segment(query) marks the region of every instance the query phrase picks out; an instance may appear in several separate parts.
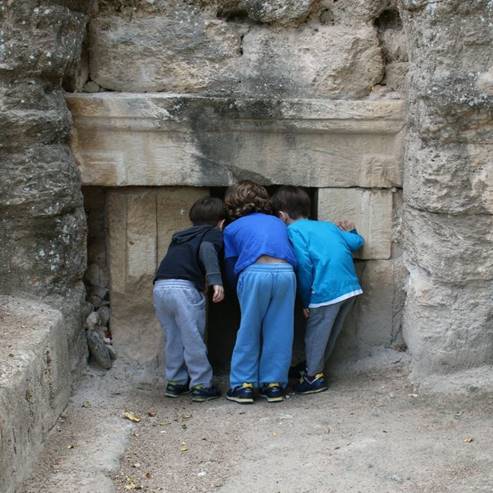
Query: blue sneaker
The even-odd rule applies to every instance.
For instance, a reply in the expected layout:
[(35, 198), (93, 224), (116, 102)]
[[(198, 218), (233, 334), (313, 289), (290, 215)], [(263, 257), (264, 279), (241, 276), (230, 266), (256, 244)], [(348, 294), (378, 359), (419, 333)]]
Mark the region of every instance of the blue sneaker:
[(294, 389), (297, 394), (312, 394), (322, 392), (328, 390), (328, 386), (323, 373), (318, 373), (312, 377), (308, 375), (303, 375), (299, 382)]
[(276, 402), (280, 402), (284, 400), (284, 391), (282, 387), (281, 387), (279, 383), (270, 383), (263, 385), (260, 391), (260, 396), (264, 398), (269, 402), (273, 403)]
[(190, 392), (189, 388), (189, 384), (180, 384), (173, 381), (168, 381), (165, 392), (165, 396), (167, 397), (176, 398), (180, 396), (181, 395), (187, 394)]
[(192, 401), (197, 402), (203, 402), (215, 399), (221, 396), (221, 392), (214, 386), (206, 387), (203, 385), (196, 385), (191, 388), (192, 397)]
[(254, 401), (254, 386), (250, 383), (243, 383), (242, 385), (229, 389), (226, 395), (226, 399), (242, 404), (252, 404)]

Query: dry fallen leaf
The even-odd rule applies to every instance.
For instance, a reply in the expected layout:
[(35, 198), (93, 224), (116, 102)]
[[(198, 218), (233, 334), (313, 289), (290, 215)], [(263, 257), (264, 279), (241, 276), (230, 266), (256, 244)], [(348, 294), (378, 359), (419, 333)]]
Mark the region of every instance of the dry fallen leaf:
[(188, 448), (185, 442), (182, 442), (181, 444), (180, 451), (183, 452), (187, 452), (188, 450)]
[(69, 449), (73, 449), (74, 447), (75, 446), (71, 444), (66, 447)]
[(466, 437), (465, 439), (464, 437), (464, 442), (467, 443), (471, 443), (475, 440), (474, 439), (473, 437)]
[(146, 472), (145, 474), (145, 478), (148, 479), (150, 479), (152, 477), (150, 472)]
[(137, 483), (136, 483), (135, 479), (130, 476), (127, 476), (125, 486), (124, 485), (125, 490), (142, 490), (143, 488), (142, 486)]
[(137, 415), (134, 413), (129, 411), (125, 411), (123, 414), (123, 417), (133, 422), (138, 423), (141, 421), (141, 418)]
[(150, 409), (148, 412), (148, 416), (151, 417), (155, 417), (157, 415), (157, 411), (153, 409)]

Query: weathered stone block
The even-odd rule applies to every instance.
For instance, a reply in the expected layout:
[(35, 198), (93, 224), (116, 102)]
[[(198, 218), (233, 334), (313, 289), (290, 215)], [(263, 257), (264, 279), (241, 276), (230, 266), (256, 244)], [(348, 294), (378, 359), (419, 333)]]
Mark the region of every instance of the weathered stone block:
[(75, 128), (72, 145), (81, 169), (83, 183), (88, 185), (113, 186), (139, 185), (146, 186), (186, 185), (201, 186), (227, 186), (238, 180), (250, 178), (265, 184), (289, 184), (313, 187), (348, 187), (355, 186), (388, 188), (401, 183), (401, 156), (404, 110), (402, 101), (354, 101), (237, 99), (163, 95), (138, 95), (101, 93), (96, 95), (71, 95), (67, 100), (74, 118)]
[(130, 359), (155, 371), (162, 359), (162, 332), (154, 313), (152, 298), (153, 278), (158, 264), (167, 249), (172, 233), (189, 225), (188, 210), (195, 200), (207, 194), (207, 190), (190, 188), (168, 189), (161, 189), (112, 190), (108, 192), (107, 205), (108, 242), (111, 283), (110, 297), (111, 303), (111, 319), (110, 324), (115, 348), (119, 355)]
[(310, 13), (315, 0), (239, 0), (239, 8), (245, 8), (250, 18), (259, 22), (268, 23), (288, 24), (297, 21), (302, 20), (307, 17)]
[(115, 16), (96, 18), (90, 24), (90, 77), (105, 89), (140, 92), (154, 91), (195, 92), (200, 90), (230, 87), (236, 83), (235, 73), (231, 68), (231, 62), (240, 57), (241, 37), (246, 31), (246, 26), (232, 24), (213, 18), (207, 18), (198, 10), (192, 8), (188, 10), (173, 10), (166, 16), (137, 17), (131, 20)]
[(356, 258), (367, 259), (389, 259), (391, 255), (393, 214), (393, 195), (392, 191), (374, 190), (325, 188), (318, 191), (318, 218), (333, 221), (346, 219), (355, 223), (358, 230), (365, 239), (365, 246), (356, 254)]
[(450, 277), (451, 283), (436, 281), (423, 268), (413, 267), (410, 271), (410, 277), (403, 322), (403, 334), (412, 358), (413, 378), (418, 381), (422, 375), (449, 373), (456, 370), (480, 366), (484, 364), (493, 364), (493, 306), (491, 302), (491, 295), (493, 291), (493, 284), (491, 280), (475, 281), (460, 285), (456, 283), (452, 273)]
[(0, 336), (2, 340), (0, 351), (0, 489), (3, 493), (14, 493), (18, 484), (27, 476), (41, 449), (46, 436), (67, 404), (71, 389), (71, 372), (65, 325), (61, 313), (44, 304), (13, 297), (0, 296)]
[(406, 181), (405, 196), (408, 203), (417, 208), (437, 213), (454, 214), (462, 213), (469, 214), (493, 213), (493, 144), (471, 144), (455, 143), (429, 146), (419, 139), (410, 139), (406, 150), (409, 159), (413, 161), (413, 165), (406, 168)]
[(383, 78), (383, 62), (375, 29), (364, 26), (357, 29), (338, 26), (307, 26), (297, 29), (267, 30), (263, 28), (252, 29), (243, 37), (241, 65), (237, 69), (241, 82), (238, 86), (242, 93), (253, 94), (273, 94), (288, 97), (303, 97), (360, 98), (368, 95), (372, 87)]
[[(164, 91), (179, 93), (205, 92), (209, 94), (220, 94), (304, 96), (319, 96), (335, 98), (364, 97), (383, 77), (383, 62), (376, 29), (364, 24), (353, 26), (307, 24), (297, 28), (272, 28), (224, 21), (198, 9), (171, 9), (160, 14), (136, 16), (129, 20), (118, 16), (106, 16), (93, 19), (90, 25), (90, 78), (105, 89), (136, 92)], [(266, 2), (259, 10), (257, 2), (249, 2), (246, 11), (266, 22), (269, 16), (278, 20), (284, 17), (288, 22), (310, 11), (310, 2), (295, 9), (284, 1), (282, 6)], [(291, 10), (291, 15), (285, 18), (287, 9)]]
[(461, 284), (466, 282), (487, 281), (493, 279), (493, 215), (457, 216), (424, 212), (408, 207), (404, 210), (405, 238), (405, 247), (407, 260), (410, 265), (418, 267), (428, 273), (431, 279), (446, 283), (456, 282)]

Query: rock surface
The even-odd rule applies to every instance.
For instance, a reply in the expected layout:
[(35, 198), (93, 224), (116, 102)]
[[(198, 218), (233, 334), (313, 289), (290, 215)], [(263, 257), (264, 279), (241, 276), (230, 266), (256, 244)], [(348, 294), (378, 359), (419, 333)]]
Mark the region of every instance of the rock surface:
[(41, 2), (27, 0), (22, 2), (2, 2), (0, 13), (2, 28), (2, 48), (0, 54), (0, 130), (3, 138), (0, 144), (0, 159), (3, 164), (0, 185), (0, 260), (1, 292), (8, 294), (20, 292), (44, 298), (62, 310), (65, 316), (70, 354), (76, 368), (84, 354), (81, 333), (81, 281), (85, 266), (85, 222), (79, 176), (68, 143), (71, 117), (64, 100), (61, 84), (64, 74), (79, 58), (87, 17), (80, 11), (71, 10), (57, 2)]
[(253, 179), (266, 184), (289, 184), (313, 187), (349, 187), (388, 188), (401, 185), (401, 169), (405, 114), (403, 101), (339, 101), (296, 99), (222, 98), (190, 96), (102, 93), (95, 95), (70, 95), (67, 100), (74, 117), (75, 130), (72, 142), (85, 186), (166, 186), (173, 185), (212, 186), (227, 186), (240, 179)]
[(17, 486), (28, 474), (40, 451), (48, 433), (67, 404), (71, 390), (71, 364), (69, 356), (64, 320), (61, 313), (45, 304), (9, 296), (0, 296), (0, 335), (2, 342), (0, 349), (0, 421), (1, 425), (0, 456), (0, 490), (4, 493), (13, 493)]
[(483, 76), (493, 67), (492, 32), (493, 12), (490, 1), (403, 2), (410, 55), (409, 108), (409, 124), (405, 167), (404, 194), (406, 212), (404, 248), (410, 273), (407, 302), (404, 314), (404, 334), (413, 359), (414, 379), (432, 373), (446, 373), (493, 362), (492, 306), (493, 268), (490, 255), (493, 230), (492, 200), (493, 188), (492, 118), (493, 100)]
[[(342, 23), (324, 24), (315, 19), (302, 25), (288, 27), (252, 24), (211, 14), (211, 10), (173, 5), (166, 9), (157, 8), (151, 13), (141, 9), (129, 18), (106, 11), (90, 22), (90, 78), (104, 88), (110, 90), (139, 92), (162, 91), (184, 93), (263, 95), (343, 98), (364, 97), (384, 77), (384, 63), (376, 28), (366, 21), (348, 26)], [(317, 3), (310, 0), (296, 0), (268, 2), (253, 0), (243, 0), (237, 9), (258, 22), (285, 24), (307, 16)]]

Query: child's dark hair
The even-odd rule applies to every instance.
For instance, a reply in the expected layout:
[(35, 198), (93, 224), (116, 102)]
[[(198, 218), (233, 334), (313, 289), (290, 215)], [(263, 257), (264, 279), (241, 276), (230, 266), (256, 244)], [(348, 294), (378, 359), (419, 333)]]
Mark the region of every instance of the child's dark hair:
[(189, 212), (189, 218), (193, 225), (211, 225), (215, 226), (217, 223), (226, 218), (226, 212), (224, 204), (221, 199), (214, 197), (204, 197), (197, 200), (192, 206)]
[(250, 180), (245, 180), (228, 188), (225, 198), (226, 209), (231, 219), (236, 219), (253, 212), (259, 212), (268, 214), (272, 214), (272, 209), (268, 192), (266, 188)]
[(309, 196), (306, 191), (299, 187), (291, 186), (283, 186), (276, 191), (272, 198), (272, 206), (275, 213), (278, 214), (282, 211), (288, 214), (293, 219), (307, 218), (310, 216), (311, 208), (311, 201)]

